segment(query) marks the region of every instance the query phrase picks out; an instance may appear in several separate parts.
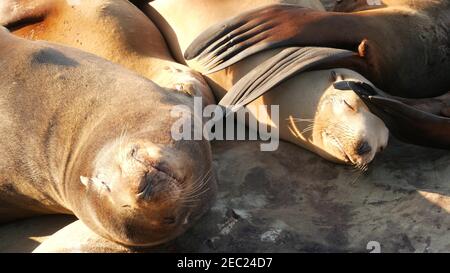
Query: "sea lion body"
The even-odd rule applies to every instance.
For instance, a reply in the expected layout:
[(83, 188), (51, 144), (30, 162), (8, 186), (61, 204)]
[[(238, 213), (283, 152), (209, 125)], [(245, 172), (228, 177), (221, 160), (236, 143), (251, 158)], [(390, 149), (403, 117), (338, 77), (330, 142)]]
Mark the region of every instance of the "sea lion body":
[[(208, 69), (212, 72), (226, 67), (251, 55), (267, 49), (290, 46), (321, 46), (348, 49), (359, 53), (366, 63), (363, 69), (357, 71), (366, 77), (379, 88), (393, 95), (414, 98), (431, 97), (441, 95), (447, 92), (450, 85), (450, 79), (447, 74), (450, 67), (450, 44), (448, 39), (450, 30), (450, 2), (446, 0), (435, 1), (421, 0), (419, 1), (402, 1), (387, 7), (348, 13), (318, 11), (293, 5), (273, 5), (243, 14), (214, 27), (208, 31), (207, 35), (199, 37), (185, 54), (189, 59), (201, 53), (204, 60), (210, 60)], [(225, 46), (219, 51), (206, 48), (220, 37), (226, 37), (225, 41), (238, 41)], [(221, 26), (225, 27), (214, 36), (209, 36), (215, 30), (219, 30)], [(248, 26), (244, 35), (238, 35)], [(266, 27), (257, 27), (262, 24)]]
[[(73, 213), (94, 232), (110, 240), (127, 245), (150, 245), (169, 240), (186, 230), (207, 208), (214, 194), (215, 182), (211, 174), (211, 158), (209, 144), (205, 141), (174, 141), (171, 136), (171, 126), (176, 119), (170, 113), (173, 106), (181, 105), (192, 106), (191, 98), (176, 92), (168, 92), (152, 82), (120, 66), (88, 53), (75, 49), (40, 41), (34, 42), (16, 37), (0, 27), (0, 44), (1, 76), (0, 109), (2, 134), (0, 145), (3, 152), (0, 158), (0, 221), (5, 222), (38, 214)], [(194, 202), (189, 196), (193, 191), (199, 194)]]
[[(386, 146), (388, 135), (387, 129), (379, 119), (370, 113), (358, 102), (359, 98), (351, 92), (344, 93), (334, 109), (341, 114), (337, 116), (329, 115), (334, 111), (330, 108), (317, 108), (322, 95), (333, 93), (335, 97), (339, 93), (332, 90), (335, 79), (331, 77), (333, 70), (309, 72), (290, 79), (251, 104), (256, 109), (261, 105), (280, 105), (279, 128), (281, 139), (289, 141), (308, 149), (334, 162), (354, 164), (358, 162), (364, 165), (370, 162), (378, 151)], [(182, 54), (193, 40), (201, 33), (210, 26), (244, 11), (260, 6), (277, 3), (301, 4), (319, 10), (324, 10), (319, 1), (237, 1), (233, 0), (221, 1), (170, 1), (152, 1), (151, 6), (142, 9), (155, 23), (162, 31), (177, 58), (183, 58)], [(207, 75), (208, 80), (217, 98), (221, 98), (240, 80), (257, 66), (277, 54), (281, 50), (272, 50), (252, 56), (226, 69)], [(342, 147), (336, 148), (336, 144), (330, 144), (324, 135), (324, 128), (332, 124), (333, 129), (327, 128), (327, 132), (334, 131), (337, 136), (346, 131), (350, 137), (342, 139)], [(273, 128), (277, 127), (271, 119), (269, 113), (262, 113), (252, 112), (260, 122), (267, 124)], [(348, 108), (343, 101), (345, 96), (348, 101), (355, 101), (355, 107), (361, 107), (361, 111), (353, 113), (347, 112)], [(348, 70), (343, 70), (336, 73), (359, 79), (363, 78)], [(315, 120), (315, 130), (305, 130), (312, 122), (298, 122), (299, 119), (306, 119)], [(190, 19), (186, 22), (184, 13), (188, 5), (191, 9)], [(188, 62), (191, 67), (201, 69), (201, 65), (194, 60)], [(370, 152), (362, 153), (360, 147), (366, 147), (368, 143), (371, 147)], [(348, 116), (354, 122), (349, 126), (343, 126)], [(330, 122), (323, 124), (324, 116), (331, 117)], [(327, 114), (317, 114), (321, 111)], [(303, 131), (303, 135), (296, 134)]]
[[(9, 0), (1, 3), (4, 15), (0, 22), (15, 34), (21, 37), (34, 40), (44, 40), (74, 47), (97, 55), (111, 61), (122, 65), (150, 79), (163, 87), (203, 97), (206, 103), (214, 103), (210, 89), (200, 74), (185, 66), (174, 61), (163, 37), (152, 21), (141, 12), (132, 4), (124, 0), (113, 1), (109, 0), (83, 0), (77, 1), (55, 0)], [(18, 13), (11, 11), (12, 7), (23, 12)]]

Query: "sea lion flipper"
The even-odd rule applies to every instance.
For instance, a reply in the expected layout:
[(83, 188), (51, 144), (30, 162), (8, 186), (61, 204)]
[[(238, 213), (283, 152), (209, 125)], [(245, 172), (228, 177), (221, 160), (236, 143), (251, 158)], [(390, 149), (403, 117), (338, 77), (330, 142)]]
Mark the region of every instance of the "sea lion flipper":
[(106, 239), (95, 233), (86, 226), (80, 219), (67, 225), (52, 235), (32, 251), (35, 253), (123, 253), (132, 252), (132, 249)]
[(445, 117), (432, 114), (413, 107), (393, 98), (382, 97), (378, 95), (372, 96), (365, 94), (357, 89), (353, 89), (361, 98), (372, 112), (383, 120), (393, 135), (406, 142), (419, 145), (439, 148), (450, 149), (450, 118)]
[(317, 70), (332, 67), (337, 63), (355, 56), (353, 52), (345, 50), (327, 48), (313, 47), (291, 47), (283, 50), (254, 69), (249, 73), (238, 81), (222, 99), (219, 104), (225, 107), (231, 107), (232, 112), (237, 110), (237, 109), (250, 103), (287, 79), (299, 73), (310, 70)]
[(347, 48), (346, 43), (354, 44), (360, 42), (353, 39), (352, 35), (339, 35), (330, 30), (318, 38), (317, 34), (334, 27), (333, 22), (334, 18), (332, 13), (305, 8), (297, 5), (279, 4), (267, 6), (250, 11), (211, 27), (194, 40), (185, 52), (185, 59), (191, 59), (198, 57), (199, 62), (204, 66), (208, 73), (213, 73), (233, 64), (249, 56), (264, 50), (286, 46), (318, 46)]
[(264, 7), (245, 12), (226, 21), (213, 25), (201, 33), (191, 44), (186, 50), (184, 54), (185, 59), (189, 60), (198, 57), (204, 56), (217, 48), (216, 44), (220, 42), (230, 45), (232, 40), (235, 36), (253, 30), (248, 26), (257, 26), (257, 22), (250, 22), (251, 20), (256, 19), (260, 11), (268, 7)]

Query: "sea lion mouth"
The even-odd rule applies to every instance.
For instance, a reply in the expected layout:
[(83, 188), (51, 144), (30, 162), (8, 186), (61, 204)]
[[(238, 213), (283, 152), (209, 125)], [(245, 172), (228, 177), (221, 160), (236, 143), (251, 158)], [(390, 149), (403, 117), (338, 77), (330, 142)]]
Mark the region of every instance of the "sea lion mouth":
[(181, 188), (182, 182), (177, 180), (166, 173), (155, 169), (155, 171), (151, 172), (146, 172), (143, 178), (138, 187), (138, 191), (136, 195), (137, 199), (143, 200), (150, 201), (156, 196), (164, 193), (168, 194), (171, 192), (180, 192)]
[[(325, 130), (324, 131), (324, 132), (326, 136), (329, 141), (341, 154), (344, 160), (344, 162), (350, 164), (360, 171), (365, 172), (368, 170), (368, 165), (371, 161), (367, 161), (359, 162), (352, 157), (346, 150), (339, 138), (334, 135), (329, 133)], [(365, 153), (372, 151), (367, 148), (366, 149), (366, 145), (360, 145), (365, 152)]]
[(356, 164), (345, 150), (342, 144), (337, 137), (325, 130), (324, 131), (324, 132), (327, 138), (328, 138), (332, 141), (329, 142), (340, 151), (343, 156), (345, 162), (353, 164)]

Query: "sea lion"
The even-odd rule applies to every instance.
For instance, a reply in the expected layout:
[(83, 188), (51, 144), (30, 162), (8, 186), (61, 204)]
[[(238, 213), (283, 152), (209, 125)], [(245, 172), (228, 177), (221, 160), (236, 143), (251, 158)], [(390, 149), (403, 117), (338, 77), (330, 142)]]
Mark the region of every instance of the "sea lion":
[[(187, 50), (185, 56), (188, 60), (199, 55), (206, 63), (207, 69), (211, 72), (217, 71), (260, 51), (287, 46), (321, 46), (348, 49), (357, 52), (363, 59), (362, 68), (354, 68), (379, 88), (393, 95), (414, 98), (432, 97), (441, 95), (447, 92), (450, 86), (450, 78), (448, 74), (450, 67), (450, 7), (449, 0), (397, 0), (395, 5), (352, 13), (341, 13), (313, 10), (303, 6), (282, 4), (263, 7), (245, 13), (227, 21), (218, 23), (199, 36)], [(215, 41), (222, 46), (214, 46)]]
[[(185, 93), (194, 96), (202, 96), (205, 104), (215, 103), (210, 89), (201, 74), (174, 60), (160, 32), (148, 17), (147, 17), (132, 4), (125, 0), (81, 0), (77, 1), (61, 0), (6, 0), (0, 3), (0, 23), (10, 29), (14, 34), (24, 38), (35, 40), (43, 40), (60, 43), (92, 53), (111, 61), (118, 63), (152, 80), (160, 86)], [(136, 5), (143, 1), (133, 1)]]
[[(174, 141), (171, 134), (171, 125), (180, 118), (170, 115), (174, 106), (181, 105), (192, 108), (193, 100), (179, 92), (168, 92), (144, 77), (94, 55), (79, 50), (42, 41), (31, 41), (11, 35), (5, 28), (0, 27), (1, 90), (0, 94), (1, 132), (0, 148), (3, 152), (0, 158), (0, 222), (6, 222), (39, 214), (74, 214), (90, 229), (105, 238), (124, 245), (138, 246), (159, 244), (175, 237), (182, 233), (198, 219), (208, 208), (216, 190), (215, 179), (211, 172), (211, 156), (210, 145), (206, 140), (190, 141)], [(186, 117), (199, 118), (187, 110)]]
[[(292, 142), (316, 153), (329, 160), (340, 163), (344, 163), (360, 166), (365, 166), (374, 158), (375, 154), (386, 146), (388, 137), (388, 131), (381, 120), (369, 112), (357, 95), (352, 92), (344, 92), (334, 89), (333, 83), (344, 78), (368, 81), (356, 73), (348, 70), (335, 70), (331, 69), (323, 71), (312, 71), (290, 79), (281, 85), (276, 84), (270, 88), (270, 92), (249, 104), (249, 109), (257, 109), (261, 105), (280, 105), (279, 127), (274, 123), (269, 112), (258, 112), (250, 110), (259, 122), (279, 131), (281, 139)], [(256, 1), (240, 1), (234, 0), (218, 1), (180, 0), (172, 1), (151, 1), (150, 6), (140, 7), (155, 23), (165, 36), (175, 56), (182, 59), (182, 53), (198, 35), (209, 26), (232, 16), (237, 12), (272, 3), (287, 2), (262, 0)], [(252, 83), (259, 76), (245, 77), (249, 72), (262, 65), (260, 71), (262, 75), (271, 68), (271, 58), (276, 57), (280, 50), (275, 50), (253, 56), (225, 70), (208, 75), (207, 78), (217, 98), (221, 99), (240, 82)], [(319, 1), (287, 1), (291, 3), (301, 3), (317, 9), (324, 9)], [(358, 61), (359, 57), (354, 54), (344, 54), (346, 59)], [(186, 22), (184, 14), (188, 6), (190, 10), (190, 19)], [(190, 60), (189, 65), (194, 68), (201, 67), (198, 63)], [(276, 78), (277, 73), (269, 73)]]

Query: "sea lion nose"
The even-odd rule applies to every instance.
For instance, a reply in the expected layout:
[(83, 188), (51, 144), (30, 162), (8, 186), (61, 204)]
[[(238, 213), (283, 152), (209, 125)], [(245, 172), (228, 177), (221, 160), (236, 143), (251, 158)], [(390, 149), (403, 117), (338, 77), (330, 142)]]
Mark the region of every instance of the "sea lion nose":
[(131, 157), (134, 162), (138, 162), (140, 164), (132, 164), (130, 165), (133, 170), (139, 170), (139, 177), (135, 177), (137, 180), (137, 197), (141, 199), (149, 201), (161, 194), (168, 191), (168, 182), (179, 182), (174, 172), (174, 168), (169, 164), (168, 159), (162, 154), (161, 149), (154, 147), (151, 144), (141, 145), (142, 146), (134, 145), (132, 148), (131, 153)]
[(362, 156), (366, 154), (371, 152), (372, 150), (371, 146), (370, 145), (367, 141), (361, 141), (357, 147), (356, 151), (358, 155)]

